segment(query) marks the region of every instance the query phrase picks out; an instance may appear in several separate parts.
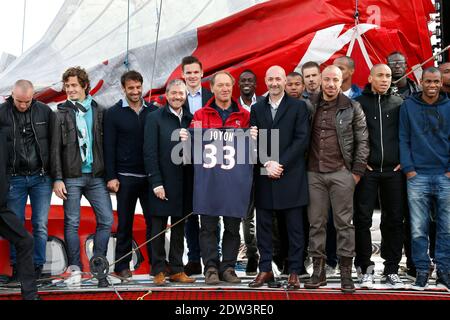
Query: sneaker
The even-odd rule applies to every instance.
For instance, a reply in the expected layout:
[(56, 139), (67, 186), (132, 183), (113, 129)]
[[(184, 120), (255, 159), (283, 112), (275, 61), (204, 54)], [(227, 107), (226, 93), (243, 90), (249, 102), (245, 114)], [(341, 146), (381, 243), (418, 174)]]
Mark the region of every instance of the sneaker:
[(373, 289), (374, 285), (374, 265), (367, 266), (366, 273), (363, 274), (361, 279), (360, 282), (360, 288), (369, 289)]
[(449, 273), (443, 273), (438, 271), (437, 273), (436, 286), (438, 288), (442, 288), (448, 290), (446, 291), (450, 291), (450, 280)]
[(247, 276), (255, 276), (257, 273), (258, 262), (258, 258), (256, 257), (252, 257), (248, 259), (245, 272)]
[(366, 273), (365, 275), (364, 273), (360, 281), (360, 288), (365, 289), (373, 289), (374, 285), (374, 275), (370, 273)]
[(326, 270), (326, 275), (327, 277), (331, 277), (336, 275), (336, 267), (333, 267), (327, 264), (325, 268)]
[(356, 271), (357, 279), (360, 280), (361, 280), (363, 276), (362, 270), (360, 266), (358, 266), (356, 267)]
[(77, 266), (71, 265), (73, 266), (69, 266), (67, 270), (70, 274), (70, 276), (63, 282), (68, 286), (80, 286), (81, 284), (81, 271), (79, 267)]
[(391, 288), (394, 289), (404, 289), (405, 287), (404, 283), (403, 282), (400, 278), (398, 274), (388, 274), (383, 277), (384, 282)]
[(416, 278), (415, 282), (412, 286), (411, 289), (414, 290), (422, 291), (429, 286), (428, 285), (428, 281), (429, 275), (428, 273), (424, 273), (418, 272)]

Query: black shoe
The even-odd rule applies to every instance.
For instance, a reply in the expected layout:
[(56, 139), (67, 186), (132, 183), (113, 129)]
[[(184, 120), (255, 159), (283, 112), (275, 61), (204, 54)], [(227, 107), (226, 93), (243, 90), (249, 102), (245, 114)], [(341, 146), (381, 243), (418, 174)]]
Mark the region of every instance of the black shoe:
[(443, 273), (439, 271), (437, 272), (436, 287), (445, 289), (448, 291), (450, 291), (450, 281), (449, 274), (447, 273)]
[(254, 276), (257, 274), (258, 258), (256, 257), (252, 257), (248, 259), (246, 269), (246, 275), (249, 276)]
[(108, 278), (101, 278), (103, 279), (99, 279), (98, 282), (98, 288), (104, 288), (109, 287), (109, 283), (107, 279)]
[(18, 282), (17, 269), (15, 265), (12, 265), (12, 273), (8, 280), (8, 283), (13, 283)]
[(415, 267), (410, 267), (412, 268), (408, 268), (406, 275), (406, 279), (407, 278), (414, 281), (416, 280), (416, 277), (417, 273)]
[(424, 273), (418, 272), (416, 278), (415, 282), (412, 286), (411, 289), (414, 290), (422, 291), (429, 286), (428, 285), (429, 273)]
[(40, 279), (42, 275), (43, 266), (41, 265), (39, 266), (35, 266), (35, 275), (36, 279)]
[(184, 267), (184, 271), (186, 274), (188, 276), (200, 274), (202, 274), (202, 270), (201, 263), (199, 262), (189, 261)]

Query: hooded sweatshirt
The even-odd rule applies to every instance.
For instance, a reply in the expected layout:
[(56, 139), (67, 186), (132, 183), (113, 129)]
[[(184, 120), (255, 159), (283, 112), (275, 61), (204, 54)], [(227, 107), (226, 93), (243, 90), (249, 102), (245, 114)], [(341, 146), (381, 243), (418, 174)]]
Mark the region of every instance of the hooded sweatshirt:
[(405, 100), (400, 110), (400, 123), (399, 127), (400, 149), (400, 160), (404, 173), (415, 171), (419, 174), (434, 175), (450, 172), (450, 101), (445, 95), (441, 94), (437, 102), (431, 105), (422, 100), (420, 92)]

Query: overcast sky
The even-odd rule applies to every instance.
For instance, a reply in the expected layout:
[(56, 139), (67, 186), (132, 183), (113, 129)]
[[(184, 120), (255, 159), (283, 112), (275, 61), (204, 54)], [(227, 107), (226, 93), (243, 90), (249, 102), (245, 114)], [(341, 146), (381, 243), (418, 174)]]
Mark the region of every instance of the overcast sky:
[[(24, 11), (24, 4), (25, 0), (0, 0), (0, 53), (5, 52), (13, 54), (17, 56), (21, 55), (22, 39), (22, 31)], [(60, 8), (64, 0), (26, 0), (26, 15), (24, 45), (24, 52), (38, 41), (43, 35), (53, 20)]]

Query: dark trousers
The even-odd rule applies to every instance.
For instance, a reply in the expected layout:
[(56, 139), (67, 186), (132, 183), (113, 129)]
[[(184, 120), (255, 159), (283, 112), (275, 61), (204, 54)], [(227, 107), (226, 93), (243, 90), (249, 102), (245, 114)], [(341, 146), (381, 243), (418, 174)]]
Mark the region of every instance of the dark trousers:
[(18, 278), (21, 284), (21, 290), (23, 299), (33, 299), (37, 294), (37, 287), (36, 283), (33, 256), (34, 241), (32, 236), (27, 231), (20, 220), (16, 216), (13, 212), (3, 207), (0, 211), (0, 235), (8, 240), (12, 244), (16, 247), (16, 266), (18, 274)]
[(382, 239), (381, 246), (381, 256), (385, 261), (385, 274), (397, 273), (400, 261), (402, 257), (403, 235), (403, 219), (405, 211), (407, 208), (407, 198), (405, 180), (403, 173), (401, 171), (379, 172), (366, 171), (355, 191), (355, 209), (354, 216), (356, 252), (355, 264), (361, 267), (363, 273), (366, 272), (367, 267), (375, 264), (371, 261), (372, 249), (371, 231), (373, 211), (378, 197), (381, 209), (381, 222), (380, 227)]
[[(273, 243), (273, 257), (275, 260), (275, 257), (286, 265), (285, 263), (288, 259), (288, 254), (289, 242), (288, 237), (286, 220), (284, 215), (279, 215), (273, 214), (273, 228), (272, 226), (273, 233), (272, 237)], [(303, 260), (304, 263), (308, 256), (309, 234), (309, 222), (307, 214), (303, 214), (303, 229), (304, 241)], [(307, 271), (303, 263), (301, 267), (302, 273)]]
[[(183, 272), (183, 261), (182, 261), (184, 249), (184, 222), (181, 222), (170, 229), (169, 265), (170, 268), (173, 274)], [(151, 258), (152, 270), (152, 275), (156, 275), (161, 272), (164, 272), (166, 267), (165, 263), (166, 259), (165, 240), (165, 235), (164, 233), (152, 240), (152, 254)], [(168, 217), (155, 216), (151, 216), (151, 237), (155, 236), (165, 229), (167, 226)], [(173, 225), (183, 218), (181, 217), (171, 217), (171, 224)]]
[[(150, 230), (151, 222), (149, 204), (149, 186), (146, 178), (132, 177), (119, 175), (120, 186), (116, 196), (117, 196), (117, 212), (118, 216), (117, 239), (115, 255), (116, 260), (130, 252), (132, 248), (133, 228), (133, 224), (137, 200), (139, 199), (143, 212), (147, 227), (146, 237), (148, 241), (150, 234)], [(128, 269), (132, 256), (129, 255), (115, 265), (115, 271), (120, 272), (125, 269)], [(151, 259), (151, 245), (150, 241), (147, 245), (147, 251), (149, 259)]]
[[(200, 234), (199, 215), (193, 214), (187, 220), (185, 226), (185, 233), (188, 250), (188, 262), (200, 262), (201, 257), (200, 242)], [(220, 228), (220, 224), (217, 224), (217, 229), (216, 236), (217, 234), (216, 242), (217, 248), (220, 254), (220, 234), (221, 230)]]
[(240, 244), (240, 234), (239, 234), (241, 219), (239, 218), (227, 217), (223, 217), (224, 228), (222, 242), (222, 261), (220, 261), (219, 255), (219, 251), (217, 247), (217, 237), (219, 217), (215, 216), (208, 216), (202, 215), (201, 218), (200, 241), (201, 254), (205, 268), (205, 272), (210, 268), (217, 268), (221, 273), (230, 268), (235, 268)]
[(249, 207), (246, 218), (243, 219), (243, 228), (244, 240), (246, 247), (246, 254), (248, 259), (257, 259), (258, 257), (256, 241), (255, 215), (254, 198), (254, 188), (252, 188), (251, 196), (250, 201)]
[[(300, 273), (303, 264), (304, 239), (303, 221), (304, 209), (303, 207), (297, 207), (295, 208), (280, 210), (276, 210), (256, 209), (257, 231), (257, 242), (260, 255), (259, 270), (262, 272), (272, 271), (272, 255), (273, 251), (272, 232), (273, 225), (272, 220), (274, 210), (277, 217), (283, 216), (286, 227), (286, 233), (288, 237), (288, 253), (289, 273)], [(280, 223), (279, 218), (277, 223)]]

